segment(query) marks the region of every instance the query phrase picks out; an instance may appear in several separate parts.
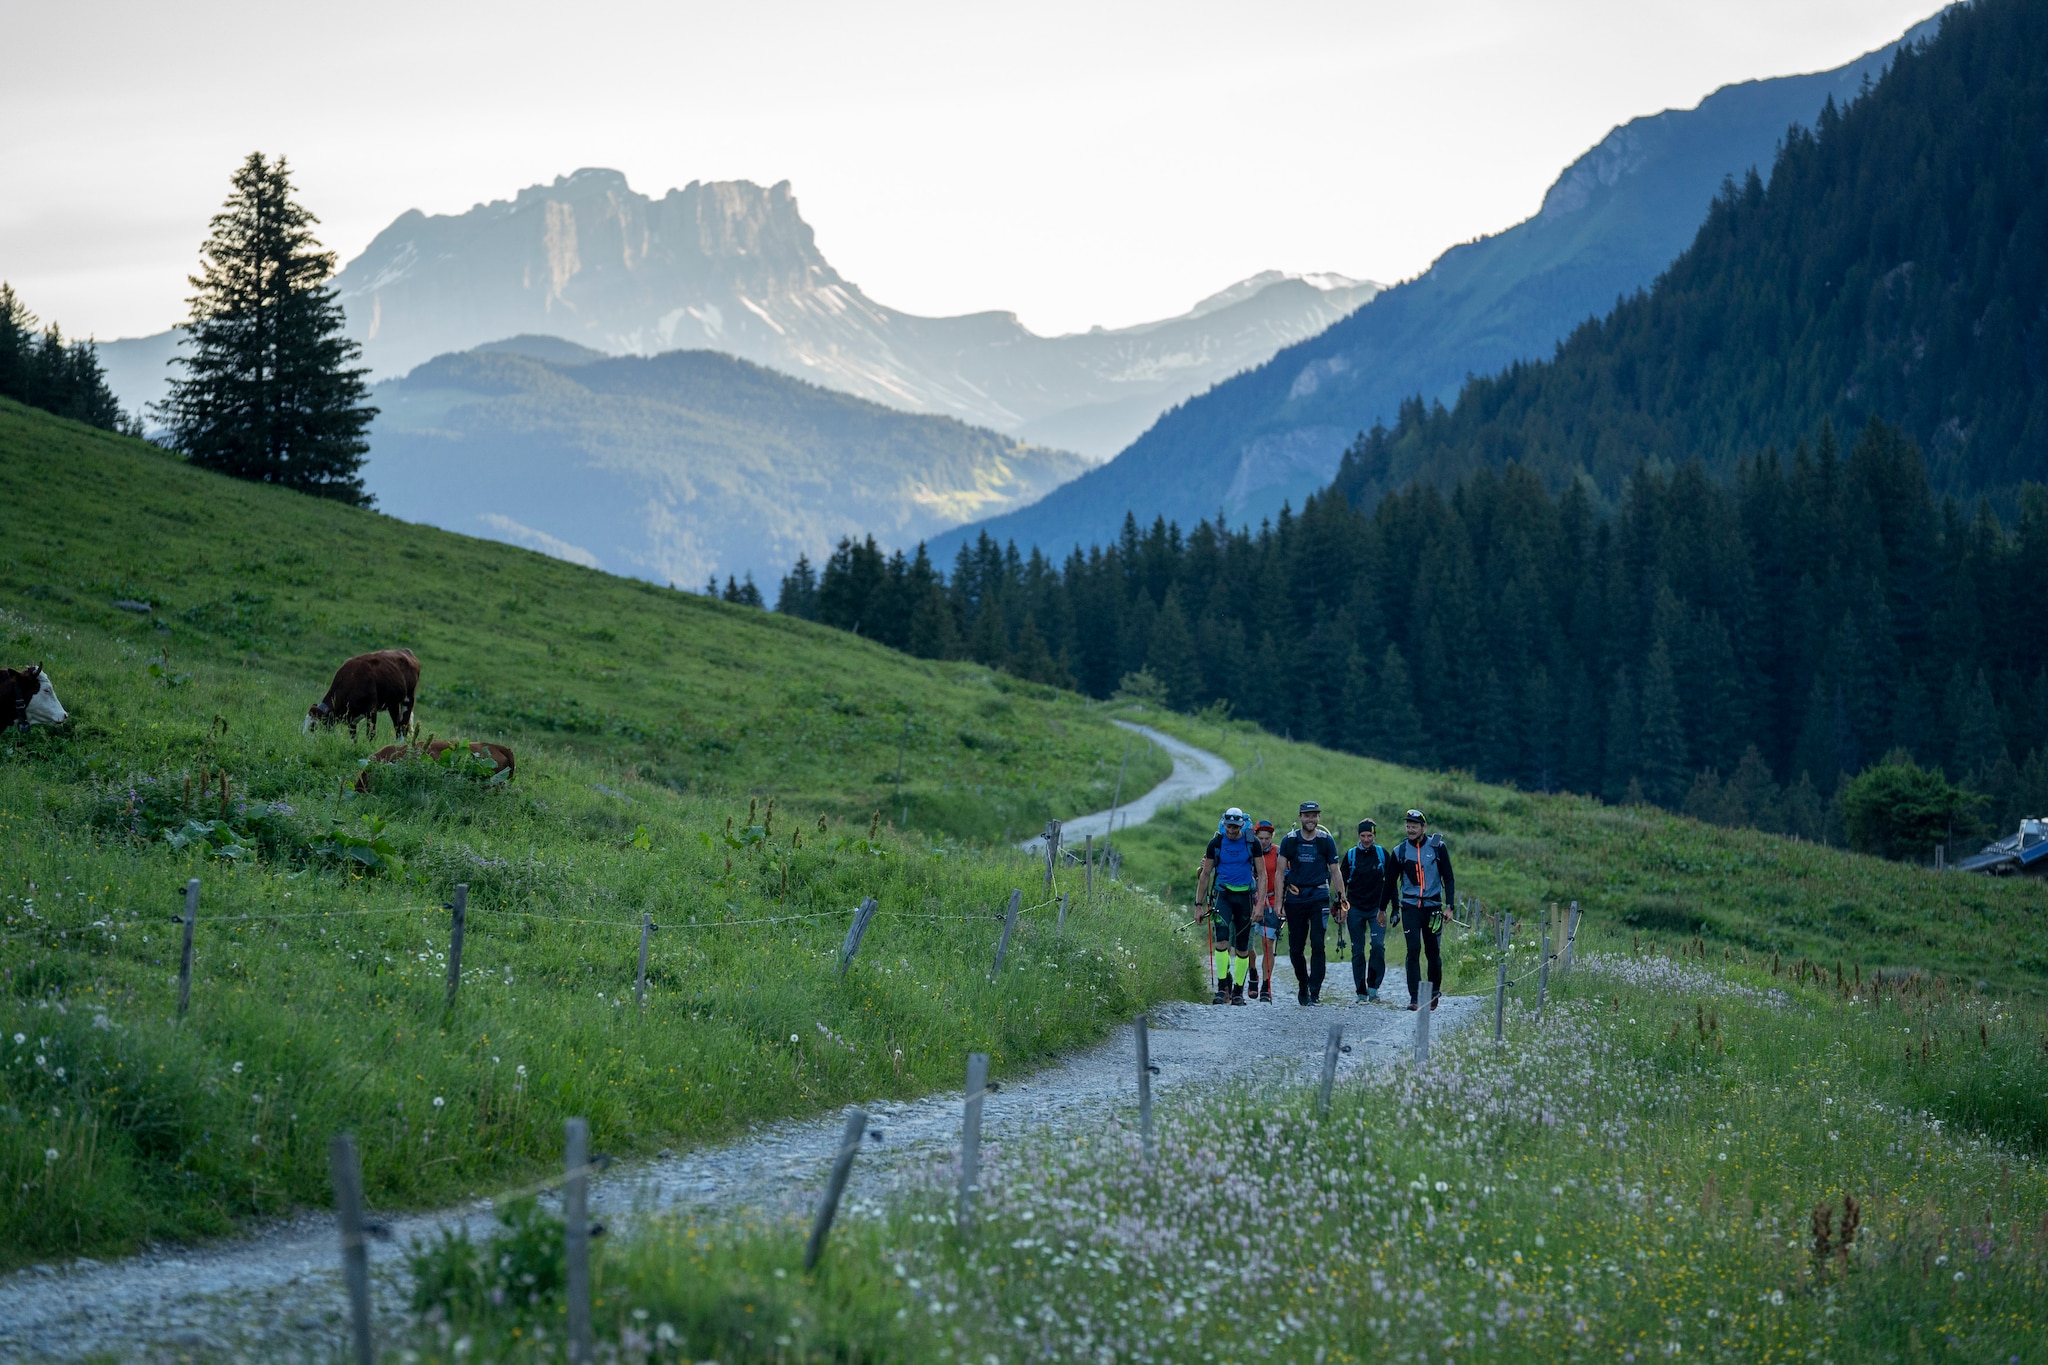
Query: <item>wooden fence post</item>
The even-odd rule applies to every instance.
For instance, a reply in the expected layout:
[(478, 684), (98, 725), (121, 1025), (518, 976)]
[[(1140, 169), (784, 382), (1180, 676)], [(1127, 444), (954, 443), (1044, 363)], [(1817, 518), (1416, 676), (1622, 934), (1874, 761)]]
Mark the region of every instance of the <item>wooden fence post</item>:
[(805, 1252), (804, 1268), (807, 1272), (815, 1268), (832, 1225), (854, 1161), (864, 1135), (868, 1116), (864, 1110), (856, 1108), (849, 1112), (842, 1138)]
[(330, 1140), (330, 1170), (341, 1239), (344, 1276), (350, 1303), (351, 1358), (355, 1365), (372, 1365), (374, 1357), (370, 1313), (368, 1271), (359, 1158), (352, 1134), (342, 1133)]
[(1538, 975), (1538, 990), (1536, 1006), (1536, 1016), (1540, 1019), (1546, 999), (1551, 949), (1551, 940), (1547, 921), (1541, 939), (1541, 957)]
[(1047, 821), (1043, 837), (1046, 847), (1046, 885), (1049, 891), (1054, 885), (1060, 846), (1061, 821), (1055, 819)]
[(989, 1056), (976, 1051), (968, 1056), (961, 1150), (961, 1169), (956, 1224), (961, 1234), (970, 1231), (973, 1223), (973, 1203), (978, 1181), (978, 1162), (983, 1099), (986, 1091)]
[(1094, 866), (1092, 833), (1084, 836), (1084, 891), (1091, 904), (1093, 897), (1093, 876)]
[(572, 1365), (591, 1365), (594, 1353), (591, 1317), (589, 1247), (588, 1180), (589, 1161), (588, 1124), (584, 1118), (568, 1118), (565, 1127), (565, 1179), (563, 1209), (565, 1240), (568, 1355)]
[(1575, 900), (1570, 903), (1570, 916), (1566, 933), (1561, 964), (1561, 970), (1566, 972), (1570, 970), (1573, 961), (1576, 932), (1581, 917), (1579, 903)]
[(178, 983), (178, 997), (177, 1014), (180, 1019), (186, 1016), (189, 1006), (191, 972), (193, 956), (194, 933), (200, 897), (200, 880), (192, 877), (185, 887), (185, 904), (182, 919), (182, 944)]
[(1339, 1022), (1330, 1024), (1324, 1058), (1322, 1082), (1318, 1107), (1319, 1116), (1327, 1117), (1329, 1111), (1339, 1055), (1342, 1044), (1343, 1024)]
[(1434, 1001), (1434, 989), (1425, 972), (1418, 981), (1418, 1015), (1414, 1043), (1414, 1061), (1418, 1068), (1427, 1064), (1430, 1051), (1430, 1018)]
[(867, 897), (860, 903), (842, 946), (839, 974), (843, 977), (858, 951), (869, 923), (878, 909), (878, 904), (874, 897)]
[(639, 947), (636, 987), (636, 1005), (640, 1011), (644, 1012), (646, 981), (651, 935), (654, 928), (650, 912), (643, 912), (643, 924)]
[(461, 978), (461, 958), (466, 926), (466, 910), (467, 884), (457, 884), (454, 889), (454, 897), (450, 907), (452, 914), (446, 985), (446, 1006), (452, 1008), (455, 1003)]
[(1153, 1139), (1151, 1081), (1153, 1069), (1149, 1059), (1149, 1022), (1147, 1016), (1140, 1014), (1135, 1018), (1134, 1031), (1142, 1149), (1148, 1162), (1153, 1153)]
[(1008, 946), (1019, 914), (1021, 902), (1021, 889), (1013, 889), (996, 953), (992, 976), (999, 976), (1001, 971)]

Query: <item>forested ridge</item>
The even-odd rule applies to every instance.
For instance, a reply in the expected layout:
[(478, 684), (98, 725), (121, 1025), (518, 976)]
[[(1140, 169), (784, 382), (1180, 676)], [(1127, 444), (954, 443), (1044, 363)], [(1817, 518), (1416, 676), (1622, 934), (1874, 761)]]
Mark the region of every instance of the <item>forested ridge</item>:
[(1521, 462), (1555, 488), (1584, 475), (1612, 497), (1641, 459), (1700, 459), (1719, 477), (1770, 444), (1785, 449), (1827, 420), (1850, 432), (1876, 416), (1899, 428), (1925, 451), (1934, 489), (1967, 497), (1986, 492), (2008, 509), (2020, 483), (2048, 473), (2048, 6), (2033, 0), (1983, 0), (1949, 9), (1933, 41), (1903, 48), (1871, 90), (1841, 109), (1830, 101), (1813, 129), (1790, 129), (1766, 184), (1754, 173), (1723, 188), (1693, 244), (1652, 287), (1576, 330), (1550, 359), (1468, 382), (1453, 409), (1407, 404), (1396, 427), (1348, 462), (1338, 482), (1353, 499), (1369, 499), (1422, 475), (1446, 483), (1478, 468)]
[(1057, 564), (981, 538), (942, 575), (923, 552), (887, 556), (872, 542), (843, 542), (820, 574), (805, 562), (782, 581), (779, 607), (926, 657), (964, 657), (1099, 696), (1129, 690), (1187, 711), (1221, 703), (1277, 732), (1411, 765), (1468, 769), (1485, 778), (1661, 804), (1720, 821), (1833, 838), (1837, 784), (1899, 746), (1989, 796), (1977, 812), (1988, 827), (2048, 801), (2048, 490), (2029, 485), (2016, 526), (1933, 496), (1917, 449), (1896, 430), (1872, 422), (1845, 453), (1827, 425), (1788, 457), (1765, 453), (1720, 482), (1698, 461), (1667, 471), (1645, 466), (1626, 482), (1611, 515), (1578, 483), (1555, 495), (1526, 467), (1478, 471), (1447, 492), (1418, 484), (1363, 510), (1330, 491), (1254, 533), (1204, 522), (1187, 534), (1162, 521)]
[(9, 285), (0, 282), (0, 395), (92, 426), (140, 436), (140, 419), (125, 415), (108, 387), (92, 341), (66, 341), (57, 325), (42, 326)]

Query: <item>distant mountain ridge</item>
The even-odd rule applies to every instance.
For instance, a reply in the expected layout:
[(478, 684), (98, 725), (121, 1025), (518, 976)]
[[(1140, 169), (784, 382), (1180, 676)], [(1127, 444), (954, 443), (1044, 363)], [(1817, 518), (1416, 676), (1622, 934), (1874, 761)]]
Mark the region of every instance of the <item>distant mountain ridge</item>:
[(653, 357), (611, 357), (557, 337), (535, 335), (438, 357), (372, 392), (379, 409), (364, 478), (386, 514), (517, 544), (612, 572), (695, 588), (709, 575), (753, 574), (766, 584), (801, 553), (820, 559), (841, 536), (867, 534), (910, 543), (964, 520), (1034, 499), (1079, 471), (1078, 456), (1030, 446), (947, 418), (904, 413), (712, 351), (677, 351)]
[(1451, 410), (1410, 405), (1392, 433), (1377, 431), (1346, 460), (1334, 487), (1364, 505), (1420, 477), (1443, 484), (1472, 471), (1513, 462), (1555, 488), (1586, 483), (1615, 498), (1642, 462), (1698, 460), (1717, 478), (1773, 447), (1784, 455), (1825, 427), (1856, 433), (1875, 419), (1903, 433), (1920, 452), (1936, 494), (2020, 511), (2023, 486), (2048, 480), (2048, 7), (2035, 0), (1977, 0), (1947, 12), (1934, 39), (1902, 51), (1868, 93), (1788, 136), (1766, 181), (1754, 172), (1719, 194), (1693, 242), (1652, 287), (1575, 330), (1551, 358), (1471, 381)]
[[(1268, 271), (1204, 299), (1185, 315), (1131, 327), (1041, 338), (1006, 311), (927, 319), (873, 302), (825, 259), (788, 183), (695, 182), (657, 198), (639, 194), (618, 171), (588, 168), (457, 215), (404, 212), (333, 280), (366, 363), (381, 377), (398, 376), (435, 356), (520, 334), (556, 335), (606, 353), (650, 355), (680, 349), (713, 349), (899, 409), (947, 416), (1105, 460), (1168, 406), (1324, 328), (1371, 298), (1380, 286), (1335, 275), (1290, 276)], [(138, 403), (160, 386), (176, 338), (168, 335), (110, 343), (102, 349), (123, 401)]]
[(1497, 235), (1449, 249), (1420, 278), (1389, 288), (1329, 330), (1171, 410), (1118, 457), (1030, 507), (941, 537), (932, 550), (941, 563), (981, 532), (1053, 553), (1114, 539), (1127, 509), (1145, 523), (1159, 515), (1187, 526), (1222, 511), (1232, 523), (1255, 522), (1330, 482), (1347, 444), (1378, 421), (1394, 424), (1403, 399), (1452, 402), (1466, 379), (1547, 355), (1580, 323), (1610, 310), (1620, 296), (1648, 287), (1693, 239), (1723, 178), (1769, 165), (1789, 125), (1814, 123), (1827, 99), (1846, 103), (1907, 43), (1932, 35), (1937, 21), (1929, 19), (1896, 42), (1830, 72), (1753, 81), (1721, 88), (1691, 110), (1669, 111), (1624, 123), (1562, 172), (1533, 217)]

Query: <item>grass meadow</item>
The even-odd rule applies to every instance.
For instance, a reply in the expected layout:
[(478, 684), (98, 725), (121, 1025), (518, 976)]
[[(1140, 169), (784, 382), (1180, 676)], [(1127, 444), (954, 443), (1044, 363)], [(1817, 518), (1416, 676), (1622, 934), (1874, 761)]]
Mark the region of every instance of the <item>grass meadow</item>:
[[(978, 1227), (964, 1237), (953, 1225), (949, 1190), (932, 1188), (844, 1222), (816, 1272), (801, 1271), (802, 1228), (667, 1219), (605, 1250), (597, 1269), (596, 1320), (616, 1360), (1301, 1361), (2033, 1361), (2048, 1347), (2038, 1305), (2048, 1286), (2048, 1176), (2041, 1168), (2048, 1058), (2040, 1021), (1945, 979), (1907, 978), (1860, 990), (1647, 950), (1589, 955), (1558, 979), (1543, 1011), (1512, 1005), (1502, 1046), (1481, 1026), (1454, 1034), (1421, 1069), (1408, 1060), (1339, 1091), (1325, 1119), (1304, 1087), (1247, 1086), (1180, 1097), (1160, 1110), (1157, 1153), (1146, 1161), (1130, 1113), (1082, 1135), (1012, 1144), (986, 1158)], [(558, 1299), (521, 1306), (449, 1297), (429, 1311), (409, 1347), (420, 1360), (554, 1360), (562, 1342)], [(1930, 1092), (1960, 1088), (1979, 1097), (1945, 1119), (1926, 1107)]]
[[(514, 1182), (559, 1161), (561, 1118), (587, 1114), (600, 1149), (623, 1155), (713, 1140), (758, 1121), (957, 1083), (962, 1050), (981, 1047), (1010, 1069), (1093, 1040), (1148, 1001), (1193, 990), (1195, 969), (1156, 902), (1108, 891), (1053, 936), (1046, 907), (1027, 913), (1000, 980), (987, 978), (1010, 889), (1042, 902), (1042, 868), (1000, 842), (1055, 812), (1107, 801), (1127, 737), (1080, 701), (964, 666), (923, 665), (836, 632), (201, 473), (132, 442), (0, 404), (0, 636), (13, 663), (45, 662), (73, 719), (0, 740), (0, 1266), (216, 1235), (328, 1197), (324, 1142), (340, 1127), (357, 1131), (373, 1205), (429, 1205)], [(519, 755), (510, 784), (424, 761), (379, 770), (367, 794), (351, 790), (373, 741), (298, 729), (336, 661), (359, 649), (403, 643), (423, 658), (421, 728), (445, 738), (505, 740)], [(203, 880), (189, 1018), (174, 1023), (181, 887)], [(444, 1007), (451, 894), (469, 886), (463, 977), (454, 1009)], [(870, 895), (882, 908), (844, 981), (835, 956), (855, 905)], [(644, 1015), (633, 1000), (642, 915), (655, 919)], [(1125, 781), (1141, 790), (1168, 766), (1142, 745)]]

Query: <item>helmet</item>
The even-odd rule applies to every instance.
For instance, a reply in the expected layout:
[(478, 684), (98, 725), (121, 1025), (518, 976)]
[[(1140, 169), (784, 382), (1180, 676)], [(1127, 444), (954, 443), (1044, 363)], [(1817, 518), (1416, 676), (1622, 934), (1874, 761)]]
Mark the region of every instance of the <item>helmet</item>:
[(1260, 819), (1255, 826), (1255, 831), (1273, 831), (1275, 828), (1273, 821), (1266, 819)]

